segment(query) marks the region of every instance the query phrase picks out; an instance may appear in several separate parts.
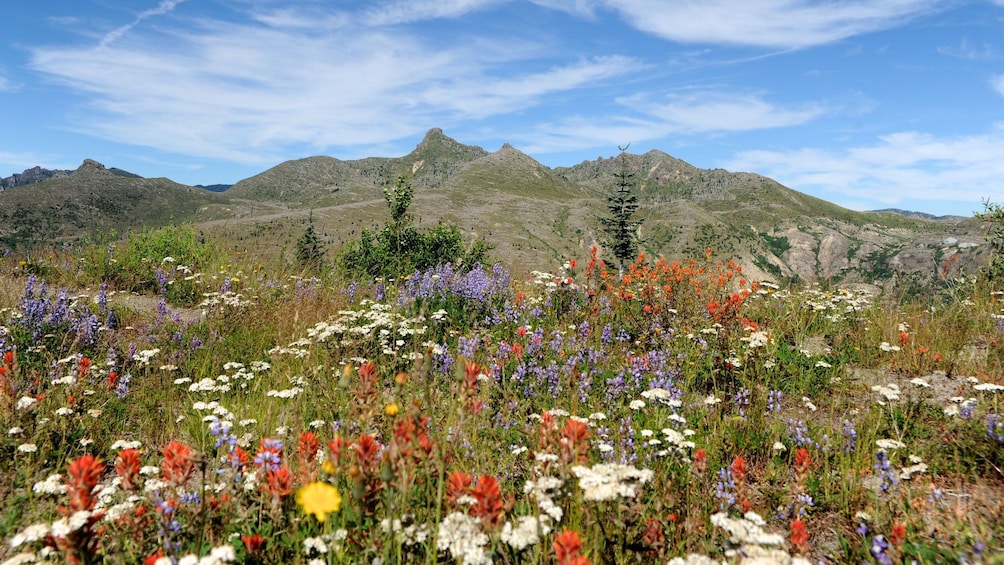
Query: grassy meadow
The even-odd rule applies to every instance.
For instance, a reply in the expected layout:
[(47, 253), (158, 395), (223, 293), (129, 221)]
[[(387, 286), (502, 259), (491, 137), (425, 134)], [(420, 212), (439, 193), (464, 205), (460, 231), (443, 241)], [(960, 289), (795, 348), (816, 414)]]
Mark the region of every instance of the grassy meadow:
[(709, 249), (698, 257), (640, 258), (621, 275), (588, 253), (542, 272), (510, 272), (503, 264), (462, 270), (445, 265), (396, 280), (351, 280), (325, 270), (313, 277), (280, 261), (262, 265), (255, 254), (232, 254), (188, 228), (168, 228), (110, 242), (0, 257), (0, 563), (463, 563), (901, 563), (1004, 563), (1004, 295), (978, 275), (938, 281), (924, 297), (878, 294), (866, 287), (787, 286), (745, 278), (741, 266)]

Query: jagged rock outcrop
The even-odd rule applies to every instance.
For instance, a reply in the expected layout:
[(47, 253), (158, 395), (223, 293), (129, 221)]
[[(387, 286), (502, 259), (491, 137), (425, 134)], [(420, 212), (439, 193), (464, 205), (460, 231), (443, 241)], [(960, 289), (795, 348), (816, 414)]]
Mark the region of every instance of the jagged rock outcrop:
[(4, 190), (21, 186), (40, 182), (54, 178), (61, 178), (69, 175), (72, 171), (62, 170), (51, 170), (43, 168), (39, 166), (36, 166), (25, 170), (19, 174), (15, 173), (8, 177), (4, 178), (0, 178), (0, 190)]

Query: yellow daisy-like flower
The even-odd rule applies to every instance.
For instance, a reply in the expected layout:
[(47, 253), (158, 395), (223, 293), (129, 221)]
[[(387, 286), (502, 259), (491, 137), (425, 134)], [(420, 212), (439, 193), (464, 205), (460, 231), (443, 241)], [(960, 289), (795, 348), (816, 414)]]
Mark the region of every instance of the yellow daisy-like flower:
[(340, 508), (342, 498), (338, 490), (335, 486), (322, 482), (313, 482), (299, 489), (296, 495), (296, 501), (302, 507), (305, 514), (313, 514), (319, 522), (324, 522), (330, 512), (337, 512)]
[(395, 417), (399, 412), (399, 407), (397, 403), (390, 403), (385, 406), (385, 412), (388, 416)]

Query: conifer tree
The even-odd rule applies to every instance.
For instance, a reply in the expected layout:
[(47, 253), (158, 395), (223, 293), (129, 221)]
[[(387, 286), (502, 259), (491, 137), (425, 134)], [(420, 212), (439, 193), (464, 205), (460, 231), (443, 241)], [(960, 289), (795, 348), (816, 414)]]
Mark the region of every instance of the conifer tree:
[(319, 270), (322, 265), (325, 251), (316, 232), (312, 223), (311, 223), (296, 244), (296, 257), (300, 268), (309, 269), (314, 271)]
[(627, 147), (617, 147), (620, 151), (620, 171), (615, 174), (616, 184), (616, 190), (607, 198), (609, 215), (599, 218), (606, 237), (605, 243), (611, 250), (619, 262), (619, 268), (622, 273), (627, 264), (636, 258), (638, 245), (637, 230), (643, 220), (633, 218), (639, 207), (637, 195), (633, 194), (634, 180), (634, 174), (628, 171), (626, 157)]

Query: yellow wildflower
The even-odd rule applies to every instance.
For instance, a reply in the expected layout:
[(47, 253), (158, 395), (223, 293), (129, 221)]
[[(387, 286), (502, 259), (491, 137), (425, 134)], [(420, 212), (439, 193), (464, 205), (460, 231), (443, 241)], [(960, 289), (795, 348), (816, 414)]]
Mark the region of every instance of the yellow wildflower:
[(395, 417), (399, 412), (399, 407), (397, 403), (390, 403), (385, 406), (385, 412), (388, 416)]
[(338, 490), (335, 486), (322, 482), (313, 482), (299, 489), (296, 495), (296, 501), (302, 507), (305, 514), (313, 514), (319, 522), (324, 522), (330, 512), (337, 512), (340, 508), (342, 498)]

